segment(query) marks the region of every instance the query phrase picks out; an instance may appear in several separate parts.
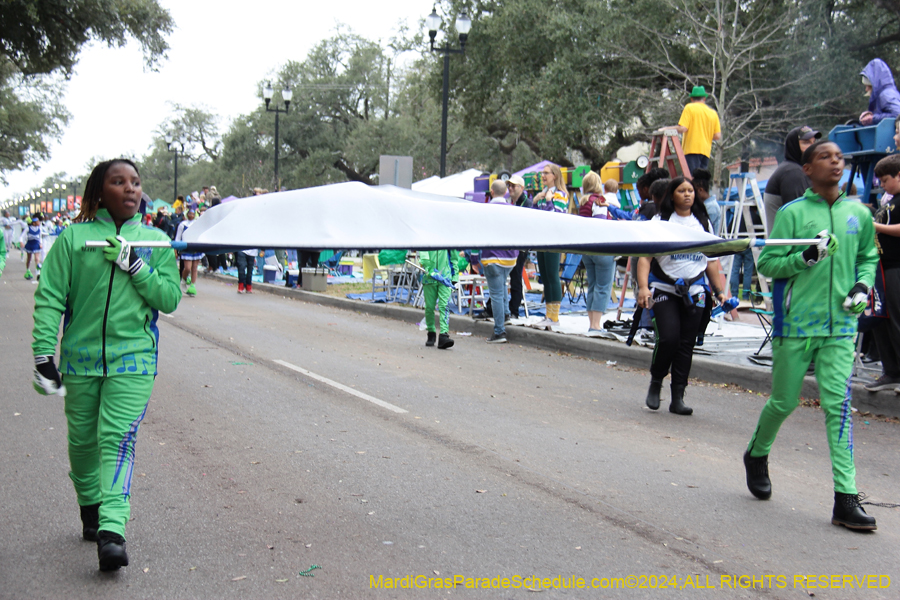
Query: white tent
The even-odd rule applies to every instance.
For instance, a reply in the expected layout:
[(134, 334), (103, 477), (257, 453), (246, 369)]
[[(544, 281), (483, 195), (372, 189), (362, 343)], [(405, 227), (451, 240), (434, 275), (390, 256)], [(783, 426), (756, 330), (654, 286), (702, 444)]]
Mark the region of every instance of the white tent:
[(466, 192), (471, 192), (474, 188), (474, 178), (481, 175), (482, 171), (475, 169), (471, 169), (442, 178), (435, 176), (428, 178), (412, 184), (412, 191), (463, 198)]

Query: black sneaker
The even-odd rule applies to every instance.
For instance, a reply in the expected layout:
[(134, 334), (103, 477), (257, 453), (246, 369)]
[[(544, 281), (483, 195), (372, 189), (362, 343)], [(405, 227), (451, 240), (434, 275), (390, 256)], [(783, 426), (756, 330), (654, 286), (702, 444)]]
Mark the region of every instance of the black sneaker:
[(80, 506), (80, 515), (83, 526), (82, 536), (85, 541), (95, 542), (98, 540), (99, 518), (99, 511), (100, 503), (92, 505)]
[(112, 571), (117, 570), (121, 567), (128, 566), (129, 562), (126, 550), (126, 543), (123, 537), (115, 533), (108, 531), (102, 530), (98, 532), (98, 551), (99, 567), (100, 571)]
[(428, 347), (432, 347), (435, 345), (437, 334), (436, 336), (436, 332), (427, 332), (427, 337), (425, 345)]
[(762, 500), (766, 500), (770, 498), (771, 494), (771, 484), (768, 472), (768, 455), (760, 457), (753, 457), (746, 450), (743, 458), (745, 466), (747, 485), (750, 492), (756, 497)]
[(846, 494), (835, 492), (835, 500), (833, 512), (832, 524), (839, 525), (855, 530), (868, 531), (873, 531), (877, 529), (875, 518), (867, 515), (864, 510), (860, 505), (859, 494)]
[(507, 339), (505, 334), (493, 334), (490, 338), (486, 339), (487, 343), (496, 343), (498, 344), (503, 343), (507, 343)]
[(437, 344), (438, 349), (447, 349), (451, 348), (454, 344), (454, 340), (450, 338), (449, 334), (440, 334), (438, 340), (438, 346)]
[(900, 387), (900, 378), (892, 377), (884, 374), (875, 381), (864, 386), (865, 389), (870, 392), (875, 392), (885, 390), (892, 390)]

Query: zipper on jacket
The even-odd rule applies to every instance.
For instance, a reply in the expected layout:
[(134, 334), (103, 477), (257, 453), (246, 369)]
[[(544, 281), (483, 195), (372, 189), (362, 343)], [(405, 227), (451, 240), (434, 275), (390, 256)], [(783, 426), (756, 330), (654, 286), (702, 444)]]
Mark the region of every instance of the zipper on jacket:
[[(829, 321), (829, 334), (833, 336), (834, 315), (832, 315), (832, 308), (833, 310), (832, 302), (834, 279), (834, 263), (836, 259), (833, 255), (830, 264), (829, 293), (828, 301)], [(839, 202), (839, 198), (829, 207), (830, 227), (829, 233), (833, 235), (834, 231), (833, 208)]]
[[(107, 298), (104, 313), (102, 328), (102, 349), (103, 377), (108, 376), (108, 367), (106, 353), (106, 338), (108, 317), (111, 300), (111, 296), (114, 278), (117, 265), (113, 262), (111, 265), (111, 271), (109, 280)], [(116, 226), (116, 235), (118, 236), (120, 232), (120, 226)]]

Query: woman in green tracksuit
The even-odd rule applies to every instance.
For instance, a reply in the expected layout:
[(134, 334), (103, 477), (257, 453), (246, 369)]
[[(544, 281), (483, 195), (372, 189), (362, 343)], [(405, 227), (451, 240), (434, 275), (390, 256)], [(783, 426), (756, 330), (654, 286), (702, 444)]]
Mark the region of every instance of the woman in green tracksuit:
[[(124, 534), (130, 514), (130, 490), (137, 430), (144, 416), (156, 376), (159, 333), (156, 324), (159, 310), (168, 313), (176, 309), (181, 298), (176, 260), (171, 248), (133, 248), (129, 241), (170, 241), (162, 231), (142, 225), (138, 209), (142, 193), (139, 172), (131, 161), (120, 159), (97, 164), (86, 183), (81, 210), (73, 225), (64, 230), (49, 252), (35, 297), (33, 352), (35, 361), (34, 386), (39, 393), (65, 396), (70, 474), (81, 510), (84, 540), (97, 541), (100, 570), (114, 570), (128, 564)], [(60, 318), (65, 317), (58, 371), (54, 361)], [(107, 240), (107, 248), (85, 247), (88, 240)]]
[(873, 285), (878, 256), (874, 241), (874, 227), (870, 211), (859, 202), (848, 201), (839, 186), (845, 160), (836, 144), (824, 141), (813, 145), (802, 154), (803, 168), (813, 185), (804, 196), (783, 206), (777, 213), (771, 235), (773, 239), (820, 239), (820, 243), (812, 246), (766, 246), (759, 256), (758, 269), (761, 274), (773, 277), (773, 362), (771, 395), (764, 408), (744, 456), (748, 488), (759, 499), (768, 499), (772, 492), (767, 467), (767, 458), (782, 423), (796, 407), (804, 376), (810, 363), (814, 363), (831, 456), (835, 498), (832, 523), (854, 529), (875, 530), (875, 521), (860, 506), (856, 487), (850, 402), (850, 382), (859, 314), (865, 309), (868, 290)]

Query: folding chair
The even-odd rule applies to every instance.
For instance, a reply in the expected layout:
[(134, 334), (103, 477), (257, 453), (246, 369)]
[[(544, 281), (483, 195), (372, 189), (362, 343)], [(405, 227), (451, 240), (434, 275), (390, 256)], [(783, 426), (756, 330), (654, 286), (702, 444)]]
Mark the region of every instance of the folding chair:
[(375, 268), (373, 269), (372, 284), (372, 300), (374, 300), (376, 292), (384, 292), (386, 302), (394, 301), (396, 280), (400, 270), (396, 265), (381, 266), (376, 255), (374, 256), (375, 264)]
[(772, 322), (774, 315), (774, 311), (766, 310), (765, 305), (771, 302), (772, 293), (754, 291), (750, 293), (750, 298), (752, 306), (751, 311), (757, 316), (765, 334), (765, 338), (758, 350), (752, 356), (759, 356), (764, 347), (771, 342), (772, 334)]
[(319, 263), (323, 267), (328, 270), (328, 275), (335, 277), (343, 275), (337, 270), (344, 252), (343, 250), (338, 250), (329, 258)]
[(451, 299), (456, 295), (455, 303), (461, 311), (467, 308), (470, 317), (473, 315), (475, 303), (481, 301), (483, 306), (485, 300), (484, 289), (487, 282), (486, 278), (480, 275), (459, 274), (459, 279), (455, 288), (451, 293)]
[(580, 298), (584, 297), (585, 292), (584, 287), (584, 270), (581, 269), (582, 263), (582, 255), (568, 253), (562, 265), (562, 272), (559, 277), (564, 286), (564, 293), (568, 295), (572, 303), (577, 302)]
[(407, 303), (416, 307), (424, 308), (424, 297), (422, 281), (425, 271), (416, 261), (407, 259), (404, 266), (402, 286), (407, 292)]

